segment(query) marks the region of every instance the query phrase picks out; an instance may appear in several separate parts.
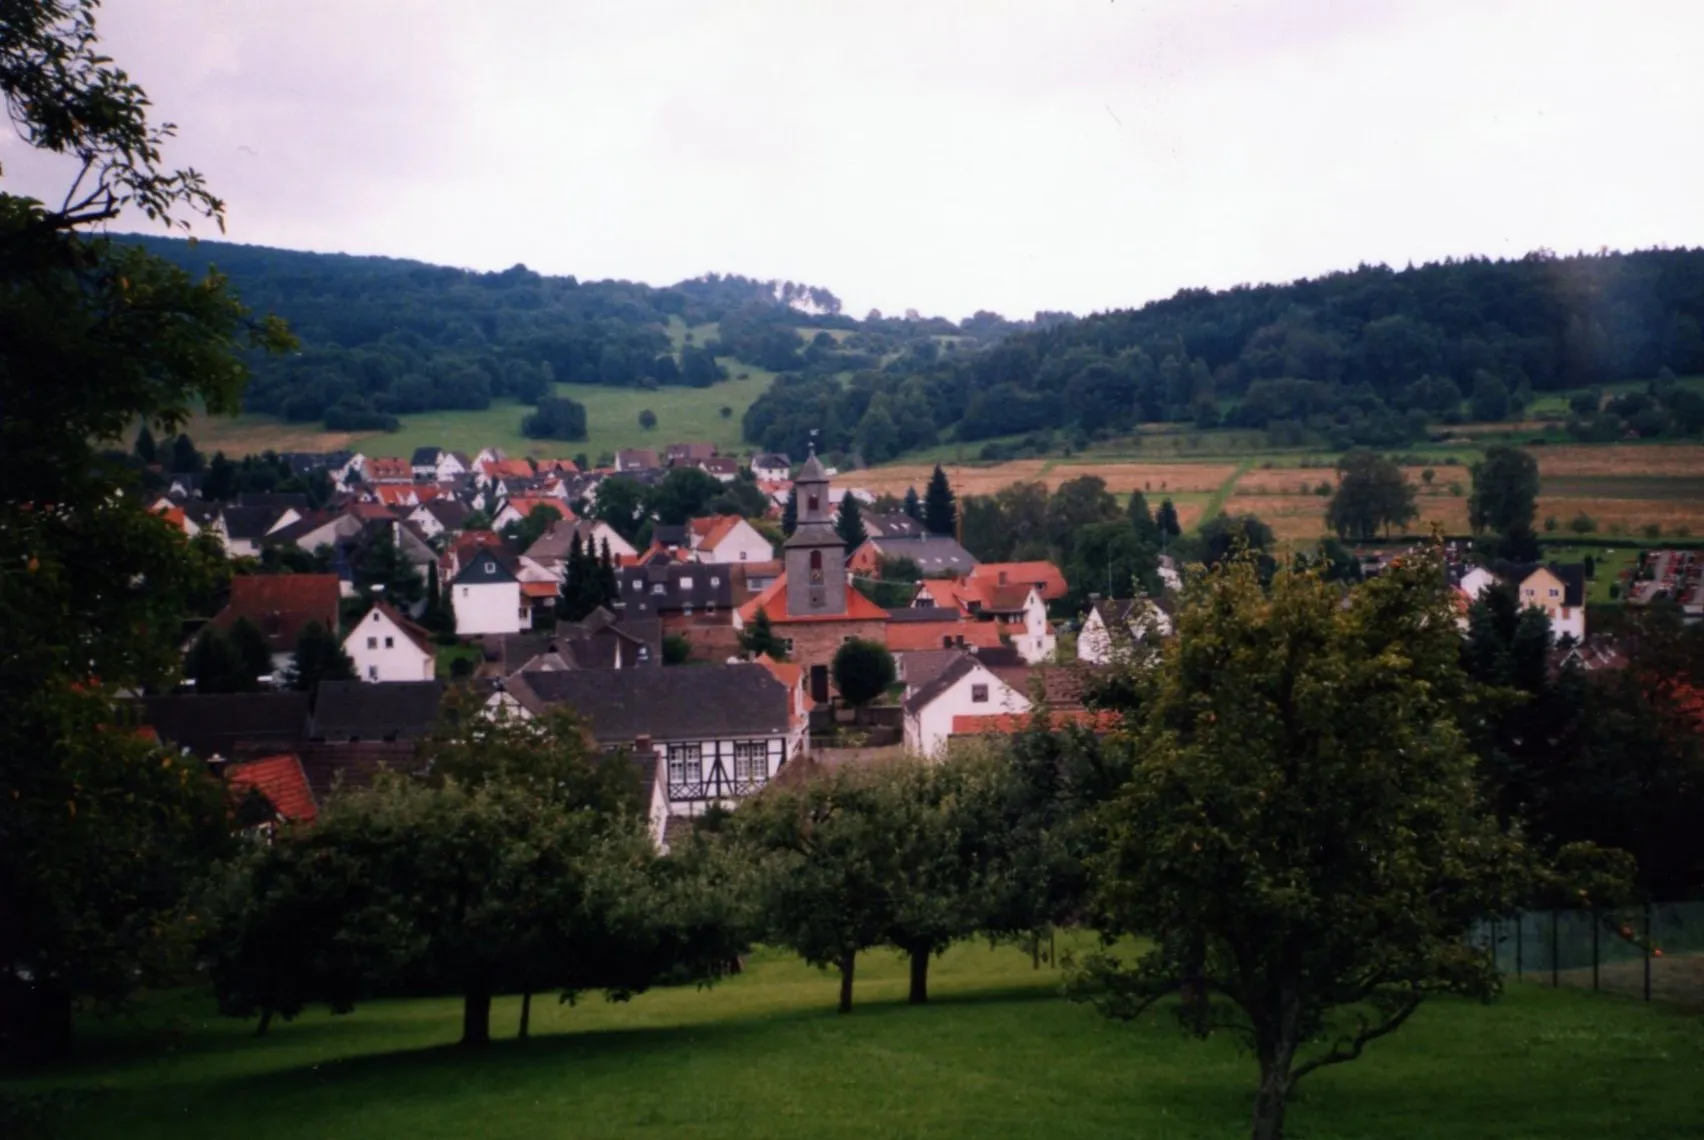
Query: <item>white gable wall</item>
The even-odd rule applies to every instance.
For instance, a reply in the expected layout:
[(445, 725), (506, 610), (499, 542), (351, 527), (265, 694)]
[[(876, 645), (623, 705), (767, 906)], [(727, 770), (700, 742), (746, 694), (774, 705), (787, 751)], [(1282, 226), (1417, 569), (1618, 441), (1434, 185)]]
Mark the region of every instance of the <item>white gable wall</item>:
[(906, 751), (930, 759), (937, 759), (944, 755), (955, 716), (1014, 714), (1027, 712), (1030, 708), (1029, 698), (1010, 686), (984, 666), (978, 664), (921, 709), (906, 712), (904, 730)]
[(759, 562), (770, 561), (775, 558), (775, 552), (768, 540), (747, 521), (743, 519), (729, 530), (714, 547), (700, 546), (696, 552), (696, 560), (702, 563), (730, 564), (741, 562)]
[(387, 615), (376, 607), (360, 621), (343, 643), (343, 649), (353, 662), (358, 679), (368, 682), (386, 682), (432, 680), (435, 675), (435, 655), (420, 649), (410, 637)]
[(1029, 593), (1022, 619), (1023, 633), (1014, 637), (1014, 647), (1026, 663), (1037, 664), (1049, 659), (1056, 649), (1056, 638), (1048, 624), (1045, 604), (1042, 600), (1038, 591), (1032, 587)]
[(528, 619), (523, 608), (519, 582), (506, 582), (452, 585), (452, 602), (456, 617), (456, 632), (461, 636), (519, 632), (527, 627)]

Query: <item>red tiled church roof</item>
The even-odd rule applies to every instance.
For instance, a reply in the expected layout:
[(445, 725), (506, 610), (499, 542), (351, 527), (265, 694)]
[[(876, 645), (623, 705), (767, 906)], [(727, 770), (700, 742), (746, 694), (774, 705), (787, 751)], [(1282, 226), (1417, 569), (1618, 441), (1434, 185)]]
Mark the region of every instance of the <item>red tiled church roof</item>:
[(775, 581), (756, 597), (747, 602), (738, 609), (743, 623), (754, 621), (759, 610), (765, 611), (772, 624), (808, 622), (845, 621), (888, 621), (888, 612), (851, 587), (847, 588), (847, 604), (845, 612), (836, 614), (820, 614), (792, 615), (787, 609), (786, 574), (782, 573)]

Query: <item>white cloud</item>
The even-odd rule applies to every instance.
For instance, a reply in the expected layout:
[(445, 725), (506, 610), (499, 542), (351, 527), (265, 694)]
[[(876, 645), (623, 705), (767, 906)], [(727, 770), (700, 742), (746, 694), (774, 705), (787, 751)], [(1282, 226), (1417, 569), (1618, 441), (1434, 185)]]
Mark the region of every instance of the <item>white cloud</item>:
[[(1290, 278), (1365, 262), (1700, 242), (1704, 223), (1690, 198), (1704, 162), (1693, 145), (1704, 80), (1683, 53), (1704, 31), (1704, 5), (1463, 0), (1426, 4), (1259, 0), (1238, 4), (1112, 0), (779, 0), (451, 3), (129, 0), (103, 9), (108, 47), (183, 128), (173, 159), (201, 167), (230, 204), (232, 239), (297, 247), (383, 253), (492, 269), (521, 260), (542, 271), (665, 282), (709, 270), (804, 280), (834, 288), (853, 310), (1097, 309), (1138, 303), (1183, 287)], [(48, 192), (41, 164), (5, 147), (7, 186)]]

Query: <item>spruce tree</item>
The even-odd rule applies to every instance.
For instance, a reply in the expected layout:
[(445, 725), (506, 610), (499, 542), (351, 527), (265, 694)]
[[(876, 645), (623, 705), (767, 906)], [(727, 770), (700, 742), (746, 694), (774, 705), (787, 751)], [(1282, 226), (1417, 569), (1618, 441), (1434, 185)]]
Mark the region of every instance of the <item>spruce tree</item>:
[(848, 490), (842, 498), (836, 522), (836, 530), (840, 537), (848, 555), (857, 549), (869, 538), (861, 517), (861, 505), (855, 494)]
[(782, 529), (785, 536), (791, 537), (797, 527), (797, 511), (796, 490), (790, 487), (782, 511)]
[(1127, 517), (1133, 531), (1142, 542), (1152, 545), (1159, 545), (1160, 537), (1159, 529), (1142, 492), (1133, 490), (1127, 509)]
[(601, 602), (606, 604), (617, 601), (619, 592), (615, 563), (606, 536), (601, 545), (601, 557), (598, 569), (602, 595)]
[(1162, 502), (1155, 514), (1155, 522), (1163, 544), (1181, 535), (1181, 527), (1175, 507), (1170, 499), (1166, 498)]
[(753, 657), (766, 654), (776, 661), (784, 660), (786, 656), (784, 641), (776, 635), (766, 610), (760, 607), (752, 623), (739, 633), (739, 643), (742, 650)]
[(293, 660), (286, 674), (286, 681), (292, 689), (312, 693), (322, 681), (355, 680), (354, 664), (343, 650), (334, 632), (318, 622), (310, 621), (303, 626), (299, 634)]
[(909, 486), (903, 501), (903, 510), (905, 515), (919, 522), (923, 522), (923, 507), (915, 486)]
[(925, 493), (923, 506), (925, 527), (931, 534), (951, 536), (957, 532), (957, 510), (956, 499), (943, 469), (936, 464)]
[(146, 464), (153, 464), (156, 460), (158, 451), (156, 441), (147, 424), (143, 424), (138, 433), (135, 444), (135, 454)]

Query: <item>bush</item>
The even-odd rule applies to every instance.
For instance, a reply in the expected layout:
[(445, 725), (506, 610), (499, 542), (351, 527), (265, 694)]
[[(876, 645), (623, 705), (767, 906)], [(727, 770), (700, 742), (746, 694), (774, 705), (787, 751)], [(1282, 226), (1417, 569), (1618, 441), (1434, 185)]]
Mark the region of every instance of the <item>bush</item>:
[(1558, 526), (1558, 520), (1554, 515), (1546, 516), (1543, 523), (1543, 527), (1546, 532), (1555, 532)]
[(1662, 533), (1662, 529), (1660, 525), (1655, 523), (1649, 523), (1642, 526), (1641, 532), (1645, 538), (1652, 539), (1660, 538)]
[(529, 439), (584, 440), (587, 435), (587, 419), (585, 406), (567, 397), (547, 397), (539, 400), (535, 411), (524, 417), (521, 424), (521, 433)]
[(1592, 533), (1597, 530), (1597, 523), (1582, 510), (1568, 523), (1570, 531), (1582, 535)]
[(655, 412), (650, 409), (643, 409), (638, 416), (638, 422), (641, 428), (648, 431), (656, 428), (658, 424), (658, 418)]
[(690, 641), (685, 635), (676, 633), (664, 637), (662, 645), (663, 664), (668, 665), (678, 665), (683, 664), (689, 660), (692, 654), (692, 646)]
[(1461, 483), (1457, 481), (1453, 481), (1448, 484), (1448, 489), (1450, 496), (1459, 497), (1463, 494), (1463, 487)]
[(863, 706), (880, 696), (895, 682), (897, 674), (893, 656), (882, 643), (854, 638), (842, 645), (835, 655), (832, 664), (832, 672), (835, 684), (844, 699), (855, 706)]
[(1620, 598), (1622, 590), (1620, 583), (1612, 583), (1609, 587), (1608, 592), (1608, 596), (1612, 601)]

